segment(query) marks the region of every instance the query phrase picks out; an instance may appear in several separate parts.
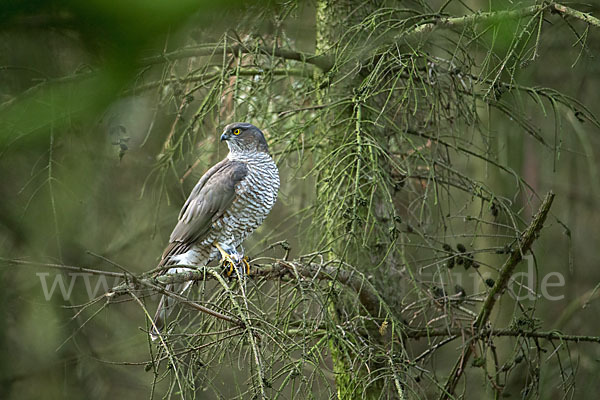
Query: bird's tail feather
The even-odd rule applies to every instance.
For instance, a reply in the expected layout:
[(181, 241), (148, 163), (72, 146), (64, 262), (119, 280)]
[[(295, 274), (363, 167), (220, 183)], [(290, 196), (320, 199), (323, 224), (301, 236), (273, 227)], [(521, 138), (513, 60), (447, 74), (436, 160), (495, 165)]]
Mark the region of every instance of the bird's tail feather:
[[(167, 325), (169, 315), (170, 315), (178, 302), (174, 299), (166, 295), (163, 295), (160, 300), (156, 313), (153, 320), (153, 325), (151, 328), (150, 334), (152, 341), (156, 340)], [(194, 282), (190, 281), (182, 284), (167, 285), (164, 289), (183, 295)]]

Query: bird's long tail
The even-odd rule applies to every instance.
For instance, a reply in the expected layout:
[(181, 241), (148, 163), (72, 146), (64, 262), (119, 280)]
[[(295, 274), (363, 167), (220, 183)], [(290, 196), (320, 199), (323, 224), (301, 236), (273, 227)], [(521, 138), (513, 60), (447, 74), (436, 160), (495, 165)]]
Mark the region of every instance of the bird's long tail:
[[(178, 302), (173, 298), (166, 295), (163, 295), (160, 300), (156, 313), (153, 319), (153, 326), (151, 327), (150, 334), (152, 341), (155, 341), (160, 335), (168, 324), (168, 318)], [(189, 282), (168, 285), (164, 288), (168, 291), (174, 292), (182, 295), (189, 289), (193, 282), (189, 280)], [(175, 268), (170, 270), (166, 273), (184, 272), (190, 269), (184, 268)]]

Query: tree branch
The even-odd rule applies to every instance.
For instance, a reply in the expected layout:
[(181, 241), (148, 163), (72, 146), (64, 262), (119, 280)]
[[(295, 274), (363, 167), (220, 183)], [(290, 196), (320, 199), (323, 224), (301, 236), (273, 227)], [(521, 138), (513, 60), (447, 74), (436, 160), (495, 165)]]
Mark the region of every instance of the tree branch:
[[(555, 196), (553, 192), (549, 192), (545, 197), (537, 213), (528, 227), (523, 234), (521, 239), (518, 243), (518, 248), (514, 250), (509, 258), (502, 267), (494, 285), (488, 294), (480, 311), (477, 317), (473, 323), (473, 328), (480, 332), (484, 327), (488, 320), (494, 306), (505, 290), (511, 276), (518, 263), (522, 260), (524, 254), (529, 251), (533, 243), (542, 228)], [(467, 346), (451, 372), (446, 382), (444, 390), (440, 397), (441, 400), (448, 398), (453, 394), (459, 379), (464, 371), (464, 366), (468, 361), (473, 351), (471, 346)]]
[[(502, 336), (515, 337), (538, 338), (549, 340), (559, 340), (572, 341), (577, 343), (584, 342), (600, 343), (600, 336), (574, 335), (563, 334), (558, 331), (527, 331), (508, 328), (506, 329), (484, 329), (479, 331), (476, 337), (498, 337)], [(414, 330), (406, 329), (405, 334), (407, 338), (416, 339), (428, 337), (449, 337), (456, 336), (458, 339), (465, 330), (461, 328), (441, 328), (439, 329), (426, 329)]]
[[(364, 276), (360, 273), (330, 266), (312, 263), (304, 263), (300, 261), (291, 261), (277, 260), (272, 264), (253, 269), (249, 277), (263, 277), (267, 279), (272, 279), (287, 276), (298, 278), (333, 281), (338, 282), (352, 289), (357, 295), (361, 303), (372, 317), (377, 317), (384, 306), (375, 290)], [(185, 265), (180, 265), (176, 267), (186, 267), (195, 269), (183, 272), (159, 275), (154, 277), (143, 275), (133, 278), (111, 289), (105, 296), (115, 298), (122, 295), (127, 295), (130, 291), (149, 287), (155, 290), (167, 285), (195, 281), (213, 280), (215, 273), (221, 273), (221, 267), (201, 267)], [(158, 291), (163, 294), (173, 297), (174, 293)], [(181, 301), (182, 296), (176, 298)]]
[(396, 36), (394, 41), (407, 40), (429, 33), (437, 29), (451, 29), (455, 27), (485, 23), (492, 23), (510, 19), (518, 19), (527, 16), (535, 15), (540, 12), (549, 12), (571, 17), (578, 19), (590, 25), (600, 28), (600, 19), (594, 17), (588, 14), (557, 3), (550, 3), (536, 5), (514, 10), (499, 11), (476, 13), (460, 17), (442, 17), (430, 22), (418, 25)]
[(222, 55), (222, 50), (229, 54), (236, 55), (240, 53), (258, 53), (269, 56), (273, 56), (289, 60), (292, 60), (314, 65), (324, 72), (328, 72), (334, 65), (333, 58), (327, 55), (317, 55), (289, 49), (277, 48), (270, 48), (263, 46), (258, 46), (250, 48), (238, 44), (219, 49), (218, 45), (212, 46), (197, 46), (184, 48), (179, 50), (145, 58), (140, 62), (144, 66), (152, 65), (167, 61), (172, 61), (184, 58), (205, 56)]
[(584, 13), (575, 9), (568, 7), (558, 3), (553, 3), (547, 6), (553, 12), (559, 13), (564, 16), (569, 16), (578, 19), (596, 27), (600, 29), (600, 19), (594, 17), (587, 13)]
[(289, 275), (295, 276), (296, 273), (303, 278), (325, 280), (338, 282), (352, 289), (357, 295), (361, 303), (372, 317), (377, 318), (380, 311), (384, 308), (382, 302), (375, 290), (367, 279), (360, 273), (330, 266), (326, 266), (319, 264), (306, 264), (296, 261), (294, 262), (279, 260), (269, 268), (265, 268), (258, 270), (257, 275), (268, 277), (276, 276)]
[(153, 81), (133, 87), (124, 91), (123, 94), (127, 95), (155, 88), (160, 86), (177, 83), (182, 84), (206, 81), (207, 84), (213, 79), (220, 77), (224, 74), (227, 77), (238, 76), (263, 76), (267, 75), (280, 76), (298, 76), (306, 78), (311, 78), (313, 73), (309, 70), (300, 68), (272, 68), (244, 67), (237, 70), (224, 71), (218, 70), (209, 72), (202, 74), (179, 78), (169, 78), (158, 81)]
[(481, 329), (488, 320), (493, 307), (504, 291), (513, 272), (517, 265), (522, 259), (524, 254), (529, 251), (539, 232), (542, 228), (555, 196), (553, 192), (549, 192), (545, 197), (538, 211), (533, 220), (524, 233), (518, 244), (519, 248), (514, 250), (509, 258), (502, 267), (499, 275), (494, 285), (491, 289), (476, 320), (473, 325), (477, 329)]

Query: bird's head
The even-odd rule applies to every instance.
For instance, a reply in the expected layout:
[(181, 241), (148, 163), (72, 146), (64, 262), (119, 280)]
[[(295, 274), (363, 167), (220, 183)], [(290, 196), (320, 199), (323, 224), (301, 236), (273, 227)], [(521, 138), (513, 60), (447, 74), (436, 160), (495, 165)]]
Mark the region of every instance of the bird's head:
[(226, 126), (220, 138), (221, 141), (226, 141), (230, 151), (235, 153), (240, 152), (263, 152), (268, 153), (268, 146), (263, 134), (260, 129), (250, 123), (236, 122)]

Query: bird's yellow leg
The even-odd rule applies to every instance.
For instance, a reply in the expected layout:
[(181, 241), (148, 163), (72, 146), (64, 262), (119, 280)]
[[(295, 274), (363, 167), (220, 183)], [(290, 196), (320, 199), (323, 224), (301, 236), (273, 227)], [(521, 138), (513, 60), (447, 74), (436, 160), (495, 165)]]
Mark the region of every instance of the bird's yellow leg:
[(241, 262), (242, 262), (243, 266), (244, 266), (244, 270), (247, 276), (248, 275), (250, 274), (251, 267), (250, 266), (248, 257), (244, 256)]
[(220, 261), (223, 267), (226, 268), (226, 274), (229, 278), (232, 275), (236, 264), (236, 261), (232, 259), (231, 255), (226, 252), (218, 243), (215, 243), (215, 246), (219, 251), (221, 255), (221, 261)]

